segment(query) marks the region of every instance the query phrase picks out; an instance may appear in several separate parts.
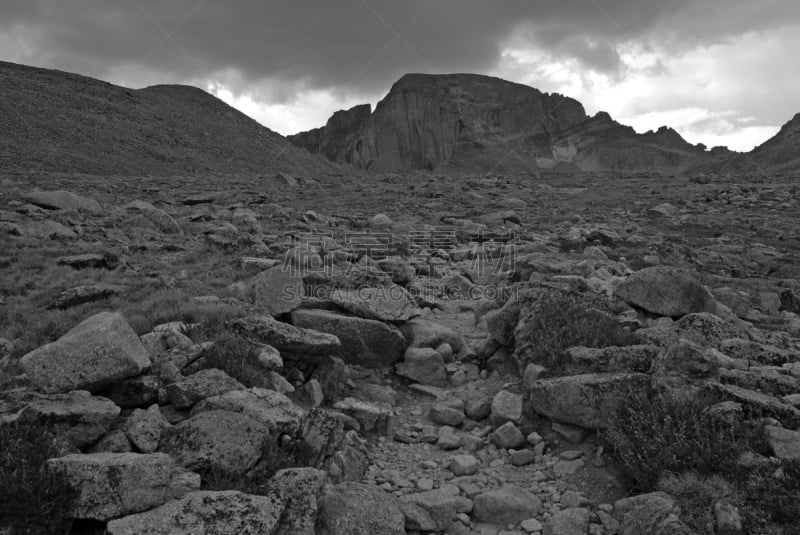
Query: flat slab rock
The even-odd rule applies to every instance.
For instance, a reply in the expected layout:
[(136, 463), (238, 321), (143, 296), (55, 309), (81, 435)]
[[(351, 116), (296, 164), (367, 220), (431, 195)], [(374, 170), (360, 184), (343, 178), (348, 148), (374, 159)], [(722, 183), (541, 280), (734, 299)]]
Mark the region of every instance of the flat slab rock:
[(262, 315), (237, 319), (230, 323), (231, 328), (248, 338), (256, 342), (270, 345), (282, 352), (299, 353), (305, 355), (318, 355), (322, 356), (337, 352), (341, 347), (341, 341), (336, 335), (279, 321), (268, 315)]
[(166, 492), (175, 462), (166, 454), (111, 453), (94, 453), (92, 454), (75, 454), (48, 460), (47, 467), (63, 472), (79, 493), (70, 511), (72, 517), (105, 521), (128, 514), (143, 511), (162, 504), (165, 500)]
[(405, 289), (397, 285), (385, 285), (385, 286), (350, 289), (337, 289), (332, 292), (330, 298), (334, 304), (355, 315), (368, 319), (391, 322), (405, 322), (414, 317), (420, 316), (422, 312)]
[(279, 523), (285, 505), (274, 496), (255, 496), (236, 491), (199, 491), (190, 493), (178, 500), (169, 502), (155, 509), (108, 522), (107, 535), (196, 535), (204, 533), (218, 535), (260, 535), (273, 533)]
[(630, 276), (617, 286), (615, 295), (632, 305), (639, 307), (649, 312), (663, 316), (678, 317), (691, 313), (706, 312), (716, 312), (716, 303), (709, 291), (693, 278), (689, 272), (683, 269), (668, 267), (658, 266), (640, 270)]
[(320, 499), (317, 523), (317, 535), (405, 535), (405, 519), (396, 499), (379, 488), (359, 483), (343, 483), (334, 487)]
[(99, 202), (93, 199), (87, 197), (83, 197), (68, 191), (60, 190), (54, 190), (52, 191), (33, 191), (23, 195), (23, 199), (33, 204), (47, 209), (64, 210), (77, 210), (95, 214), (102, 212), (102, 208)]
[(651, 379), (648, 374), (624, 373), (613, 374), (586, 374), (533, 381), (529, 393), (530, 406), (536, 412), (558, 422), (571, 424), (590, 429), (605, 428), (612, 408), (621, 394), (631, 388), (635, 390), (644, 390), (649, 387)]
[(55, 433), (63, 436), (78, 448), (89, 446), (105, 434), (121, 412), (120, 408), (111, 401), (102, 397), (92, 396), (88, 391), (73, 391), (66, 394), (40, 395), (27, 402), (19, 413), (18, 418), (19, 422), (47, 425)]

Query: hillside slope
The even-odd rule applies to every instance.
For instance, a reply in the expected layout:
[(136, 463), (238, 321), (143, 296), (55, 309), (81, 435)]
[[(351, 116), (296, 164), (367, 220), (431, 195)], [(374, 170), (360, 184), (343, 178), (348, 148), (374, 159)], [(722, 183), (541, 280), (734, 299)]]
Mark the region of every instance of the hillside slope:
[(631, 128), (617, 123), (605, 112), (589, 117), (579, 101), (561, 95), (544, 93), (534, 88), (492, 77), (472, 74), (433, 75), (409, 74), (398, 80), (369, 117), (364, 116), (364, 106), (335, 114), (325, 127), (288, 137), (297, 145), (335, 161), (350, 163), (360, 168), (381, 171), (401, 171), (420, 169), (443, 171), (484, 172), (499, 170), (542, 172), (553, 170), (576, 171), (641, 171), (670, 173), (681, 172), (716, 158), (701, 147), (685, 142), (675, 130), (663, 128), (656, 132), (638, 134)]
[(297, 148), (280, 135), (268, 129), (208, 93), (195, 87), (172, 85), (133, 90), (75, 74), (0, 62), (0, 171), (36, 171), (75, 172), (98, 175), (132, 175), (141, 174), (157, 176), (204, 173), (272, 173), (279, 171), (305, 176), (333, 170), (331, 163)]

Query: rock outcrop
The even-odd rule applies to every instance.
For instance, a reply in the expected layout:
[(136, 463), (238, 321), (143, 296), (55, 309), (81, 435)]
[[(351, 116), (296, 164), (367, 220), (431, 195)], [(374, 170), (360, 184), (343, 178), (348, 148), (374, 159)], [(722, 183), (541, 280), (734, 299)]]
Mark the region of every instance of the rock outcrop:
[(414, 170), (485, 171), (502, 169), (536, 173), (549, 170), (626, 171), (640, 170), (674, 172), (711, 159), (712, 155), (682, 139), (673, 129), (665, 128), (639, 135), (631, 128), (615, 122), (604, 112), (589, 118), (580, 102), (562, 95), (543, 93), (531, 87), (487, 76), (468, 74), (431, 75), (408, 74), (398, 80), (370, 116), (367, 105), (337, 112), (324, 127), (288, 137), (297, 145), (336, 161), (346, 162), (363, 169), (386, 172)]

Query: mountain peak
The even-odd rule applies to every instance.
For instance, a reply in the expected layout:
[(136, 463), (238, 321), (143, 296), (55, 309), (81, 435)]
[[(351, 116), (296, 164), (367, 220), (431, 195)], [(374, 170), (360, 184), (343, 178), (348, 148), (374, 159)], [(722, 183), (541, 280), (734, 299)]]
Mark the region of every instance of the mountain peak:
[(611, 170), (663, 170), (671, 173), (694, 164), (703, 152), (688, 143), (674, 130), (667, 128), (644, 135), (614, 121), (608, 113), (600, 112), (590, 119), (581, 103), (574, 99), (557, 93), (548, 94), (526, 85), (478, 74), (427, 74), (411, 73), (403, 76), (394, 84), (369, 117), (360, 116), (346, 125), (334, 115), (325, 127), (291, 136), (290, 140), (312, 152), (325, 154), (330, 160), (346, 162), (365, 169), (394, 172), (418, 169), (464, 172), (489, 172), (501, 170), (534, 173), (571, 169), (596, 171)]

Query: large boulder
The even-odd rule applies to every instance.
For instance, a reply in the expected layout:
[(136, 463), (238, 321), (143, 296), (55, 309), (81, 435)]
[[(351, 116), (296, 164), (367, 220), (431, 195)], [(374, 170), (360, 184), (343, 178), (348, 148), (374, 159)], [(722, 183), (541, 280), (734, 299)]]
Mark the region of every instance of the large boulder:
[(318, 501), (322, 494), (328, 479), (328, 475), (325, 471), (309, 467), (280, 469), (269, 481), (268, 486), (271, 494), (277, 496), (282, 503), (286, 504), (286, 508), (281, 517), (280, 524), (274, 535), (315, 535), (315, 526), (318, 510)]
[(590, 429), (606, 428), (610, 414), (621, 394), (630, 390), (643, 391), (650, 387), (650, 376), (646, 374), (636, 374), (618, 373), (616, 374), (588, 374), (562, 377), (535, 381), (529, 392), (530, 405), (534, 411), (558, 422), (571, 424)]
[(301, 310), (292, 311), (291, 317), (293, 324), (303, 328), (307, 328), (336, 335), (341, 342), (340, 356), (347, 362), (370, 368), (380, 368), (389, 367), (401, 359), (406, 348), (406, 341), (401, 332), (397, 328), (379, 321), (343, 315), (323, 310)]
[(255, 420), (267, 426), (272, 433), (286, 433), (292, 435), (298, 430), (306, 414), (305, 410), (297, 405), (290, 399), (281, 393), (261, 388), (252, 388), (247, 390), (233, 390), (220, 395), (207, 398), (195, 405), (190, 412), (191, 416), (212, 411), (228, 411), (242, 414)]
[(766, 425), (765, 430), (767, 440), (775, 456), (781, 459), (788, 460), (795, 460), (800, 459), (800, 432), (789, 430), (778, 426)]
[(339, 307), (355, 315), (363, 318), (389, 322), (404, 322), (414, 317), (419, 316), (422, 312), (405, 289), (395, 284), (389, 284), (381, 286), (363, 287), (352, 289), (337, 289), (331, 292), (330, 300)]
[(395, 498), (376, 487), (358, 483), (343, 483), (334, 487), (320, 500), (316, 528), (317, 535), (405, 535), (404, 517)]
[(108, 522), (107, 529), (108, 535), (196, 535), (203, 534), (226, 535), (253, 535), (274, 534), (285, 505), (274, 496), (255, 496), (236, 491), (227, 491), (200, 491), (188, 493), (180, 499), (169, 502), (155, 509)]
[(116, 381), (138, 375), (148, 369), (151, 363), (148, 353), (139, 338), (120, 313), (101, 312), (84, 320), (57, 340), (33, 351), (22, 357), (20, 364), (30, 380), (40, 389), (49, 393), (66, 392), (72, 390), (89, 390), (95, 392)]
[(470, 499), (460, 496), (458, 487), (451, 485), (447, 485), (439, 489), (405, 495), (400, 500), (400, 507), (405, 517), (405, 524), (407, 529), (442, 532), (448, 529), (453, 523), (455, 516), (459, 513), (470, 513), (473, 508), (473, 503)]
[(253, 303), (266, 313), (274, 316), (288, 313), (300, 306), (304, 296), (302, 279), (297, 269), (287, 266), (276, 266), (255, 276), (250, 282), (251, 292)]
[(269, 437), (269, 430), (266, 425), (240, 413), (218, 410), (199, 413), (164, 432), (159, 450), (172, 455), (180, 465), (190, 469), (206, 470), (215, 469), (225, 474), (240, 475), (254, 467), (261, 457)]
[(687, 271), (679, 268), (657, 266), (643, 269), (631, 275), (619, 284), (615, 290), (615, 295), (630, 304), (657, 315), (675, 317), (680, 317), (690, 313), (705, 312), (716, 312), (716, 303), (709, 291), (703, 286)]
[(538, 497), (519, 487), (510, 485), (487, 491), (474, 496), (474, 503), (473, 516), (479, 521), (501, 526), (512, 524), (517, 524), (522, 521), (540, 515), (542, 508), (542, 502)]
[(37, 396), (26, 404), (19, 413), (18, 418), (20, 422), (37, 424), (48, 427), (52, 431), (66, 439), (79, 448), (91, 445), (105, 434), (121, 412), (119, 407), (106, 398), (92, 396), (88, 391), (74, 391), (67, 394), (60, 394)]
[(444, 361), (440, 353), (431, 348), (409, 348), (405, 353), (404, 361), (396, 366), (396, 373), (399, 375), (421, 384), (443, 387), (447, 385), (447, 376)]
[(576, 507), (572, 507), (557, 512), (548, 519), (544, 526), (543, 535), (585, 535), (589, 532), (590, 514), (589, 510), (585, 508)]
[(148, 454), (124, 453), (94, 453), (90, 454), (75, 454), (53, 459), (47, 460), (48, 469), (63, 473), (70, 484), (79, 491), (70, 511), (71, 518), (90, 519), (104, 521), (121, 516), (146, 510), (162, 504), (165, 500), (167, 488), (170, 483), (174, 462), (168, 455), (160, 453)]

